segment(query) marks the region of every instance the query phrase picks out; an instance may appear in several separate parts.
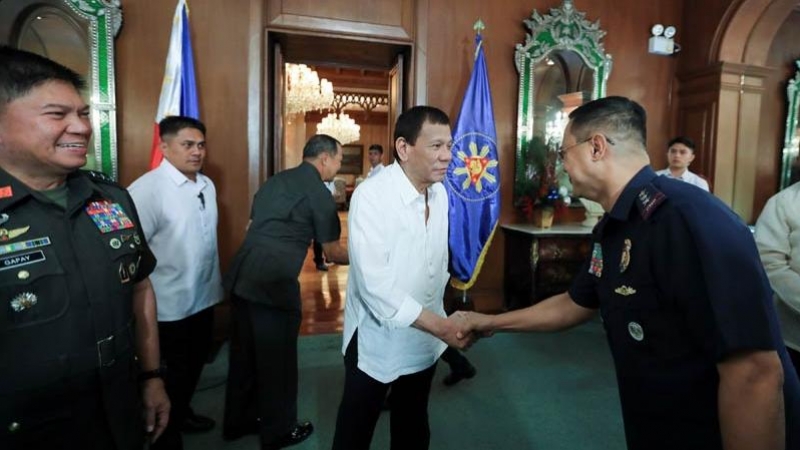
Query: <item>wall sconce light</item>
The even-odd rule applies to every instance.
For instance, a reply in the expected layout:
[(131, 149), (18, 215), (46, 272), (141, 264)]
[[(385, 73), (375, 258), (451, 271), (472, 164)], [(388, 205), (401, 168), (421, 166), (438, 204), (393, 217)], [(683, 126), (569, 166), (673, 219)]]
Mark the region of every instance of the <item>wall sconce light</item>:
[(676, 33), (676, 28), (673, 26), (667, 26), (666, 28), (660, 24), (656, 24), (651, 29), (652, 36), (650, 38), (648, 44), (648, 50), (650, 53), (662, 55), (671, 55), (680, 51), (680, 46), (674, 43), (673, 38)]

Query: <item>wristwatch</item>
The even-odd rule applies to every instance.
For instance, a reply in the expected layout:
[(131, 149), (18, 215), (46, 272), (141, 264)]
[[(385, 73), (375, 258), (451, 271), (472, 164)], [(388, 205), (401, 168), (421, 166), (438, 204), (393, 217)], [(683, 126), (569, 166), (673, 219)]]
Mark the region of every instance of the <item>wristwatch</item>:
[(154, 378), (161, 378), (163, 379), (166, 373), (166, 367), (162, 366), (155, 369), (147, 371), (140, 372), (138, 376), (138, 381), (141, 382)]

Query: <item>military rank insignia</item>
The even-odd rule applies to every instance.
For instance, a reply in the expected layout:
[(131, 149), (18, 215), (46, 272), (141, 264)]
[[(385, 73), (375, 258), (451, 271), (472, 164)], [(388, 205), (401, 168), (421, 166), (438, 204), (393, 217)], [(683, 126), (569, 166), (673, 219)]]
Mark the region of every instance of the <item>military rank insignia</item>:
[(634, 294), (637, 292), (634, 288), (624, 285), (621, 286), (616, 288), (614, 291), (616, 293), (623, 296), (629, 296)]
[(131, 228), (135, 227), (133, 223), (118, 203), (112, 203), (106, 200), (90, 202), (85, 208), (85, 210), (102, 234), (118, 230)]
[(30, 228), (30, 226), (23, 227), (12, 229), (0, 228), (0, 241), (4, 242), (15, 238), (27, 232)]
[(630, 252), (632, 245), (631, 239), (625, 239), (623, 244), (623, 248), (619, 268), (619, 272), (622, 273), (626, 271), (630, 263)]
[(11, 309), (15, 312), (21, 312), (30, 308), (34, 306), (38, 303), (38, 299), (36, 295), (32, 293), (28, 292), (22, 292), (13, 298), (10, 303)]
[(603, 265), (603, 261), (602, 248), (600, 243), (594, 243), (591, 259), (590, 265), (589, 272), (599, 278), (602, 276)]
[(658, 207), (662, 203), (666, 200), (667, 196), (657, 189), (651, 184), (644, 186), (637, 196), (636, 204), (643, 219), (647, 220)]

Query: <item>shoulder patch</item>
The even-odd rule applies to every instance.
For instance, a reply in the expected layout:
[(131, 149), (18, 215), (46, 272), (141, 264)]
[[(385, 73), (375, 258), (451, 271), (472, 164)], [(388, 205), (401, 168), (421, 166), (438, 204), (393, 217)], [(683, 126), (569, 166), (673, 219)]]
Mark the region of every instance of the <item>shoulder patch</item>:
[(115, 186), (119, 186), (116, 180), (115, 180), (110, 176), (102, 172), (90, 170), (81, 170), (81, 172), (87, 175), (91, 179), (96, 182), (108, 184)]
[(648, 184), (642, 188), (637, 195), (636, 204), (643, 219), (647, 220), (658, 207), (667, 199), (666, 195), (651, 184)]

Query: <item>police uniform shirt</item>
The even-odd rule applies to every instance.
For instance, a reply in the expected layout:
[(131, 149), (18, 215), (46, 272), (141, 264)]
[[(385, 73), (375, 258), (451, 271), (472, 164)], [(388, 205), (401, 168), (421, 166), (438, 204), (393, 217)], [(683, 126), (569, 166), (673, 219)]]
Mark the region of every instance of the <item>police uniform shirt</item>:
[(21, 442), (59, 442), (58, 448), (77, 448), (90, 430), (82, 427), (87, 419), (83, 417), (86, 395), (103, 402), (103, 411), (119, 449), (140, 447), (143, 437), (139, 394), (134, 361), (135, 347), (132, 326), (132, 300), (134, 285), (148, 276), (155, 266), (155, 260), (142, 236), (133, 202), (124, 190), (101, 174), (78, 171), (67, 176), (68, 195), (65, 209), (53, 203), (40, 193), (31, 190), (0, 168), (0, 303), (0, 448), (13, 448)]
[(721, 449), (717, 404), (718, 374), (716, 364), (735, 352), (753, 350), (779, 350), (785, 374), (784, 394), (787, 419), (787, 441), (798, 445), (800, 394), (797, 378), (781, 343), (769, 285), (761, 265), (751, 233), (745, 224), (718, 199), (685, 183), (656, 175), (651, 168), (645, 167), (629, 182), (612, 209), (593, 230), (593, 254), (568, 291), (575, 303), (588, 308), (599, 308), (615, 363), (629, 449)]
[(322, 180), (319, 171), (308, 162), (302, 162), (299, 166), (276, 174), (261, 186), (255, 196), (251, 212), (251, 223), (244, 242), (238, 251), (224, 280), (226, 290), (248, 300), (298, 308), (299, 290), (297, 279), (312, 239), (322, 243), (338, 241), (340, 236), (340, 223), (335, 202)]

